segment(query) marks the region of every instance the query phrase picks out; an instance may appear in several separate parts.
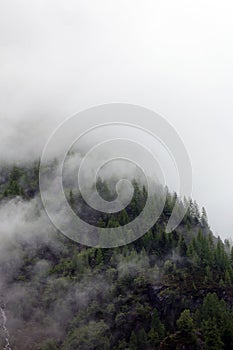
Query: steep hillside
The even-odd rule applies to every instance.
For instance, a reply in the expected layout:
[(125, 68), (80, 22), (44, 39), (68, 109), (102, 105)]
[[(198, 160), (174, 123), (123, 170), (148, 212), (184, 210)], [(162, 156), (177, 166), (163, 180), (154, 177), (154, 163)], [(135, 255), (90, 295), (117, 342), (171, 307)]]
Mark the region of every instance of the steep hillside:
[[(0, 347), (5, 348), (8, 331), (10, 347), (15, 350), (30, 349), (52, 350), (137, 349), (233, 349), (233, 251), (229, 242), (213, 236), (209, 226), (205, 209), (200, 212), (197, 203), (190, 200), (180, 204), (188, 206), (188, 210), (180, 226), (171, 233), (166, 233), (165, 228), (173, 206), (176, 196), (168, 194), (165, 207), (159, 221), (142, 237), (129, 245), (112, 249), (94, 248), (85, 247), (66, 238), (53, 227), (46, 215), (40, 200), (38, 182), (38, 164), (28, 167), (2, 167), (0, 179), (1, 202), (0, 209), (1, 231), (0, 264), (0, 289), (1, 307), (0, 322), (1, 327)], [(134, 185), (134, 196), (129, 206), (119, 213), (109, 215), (91, 210), (77, 193), (71, 188), (67, 187), (67, 196), (73, 209), (86, 220), (101, 227), (109, 227), (113, 228), (131, 221), (142, 210), (147, 194), (145, 188), (135, 180)], [(111, 189), (111, 183), (99, 180), (97, 188), (104, 198), (111, 199), (114, 195)]]

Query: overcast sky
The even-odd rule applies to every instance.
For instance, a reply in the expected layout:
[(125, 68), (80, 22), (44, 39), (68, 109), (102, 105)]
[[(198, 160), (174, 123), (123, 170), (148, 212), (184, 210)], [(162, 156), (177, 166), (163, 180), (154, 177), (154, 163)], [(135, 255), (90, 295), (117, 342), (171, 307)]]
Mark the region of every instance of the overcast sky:
[(206, 207), (211, 225), (215, 232), (223, 237), (233, 237), (232, 217), (233, 199), (233, 164), (232, 160), (233, 140), (232, 134), (233, 128), (233, 1), (167, 0), (126, 0), (70, 0), (66, 1), (56, 0), (0, 0), (0, 93), (1, 97), (0, 120), (0, 157), (13, 159), (24, 154), (33, 155), (34, 151), (40, 152), (45, 141), (59, 122), (82, 109), (98, 104), (113, 102), (125, 102), (145, 106), (164, 116), (175, 128), (185, 143), (192, 162), (194, 181), (193, 195), (201, 205)]

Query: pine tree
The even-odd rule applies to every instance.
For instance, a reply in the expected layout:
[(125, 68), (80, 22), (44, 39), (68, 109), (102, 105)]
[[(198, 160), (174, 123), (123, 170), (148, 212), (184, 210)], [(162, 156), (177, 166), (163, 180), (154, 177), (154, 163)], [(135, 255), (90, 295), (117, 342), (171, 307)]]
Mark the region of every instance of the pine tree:
[(119, 216), (119, 221), (121, 225), (125, 225), (129, 222), (129, 218), (126, 210), (124, 210), (126, 209), (122, 210)]
[(184, 239), (183, 235), (181, 234), (179, 238), (178, 245), (178, 252), (181, 257), (185, 257), (187, 254), (187, 246)]
[(201, 220), (201, 224), (204, 228), (208, 228), (209, 227), (208, 222), (207, 214), (205, 209), (203, 206), (202, 211)]
[(146, 349), (147, 345), (147, 335), (144, 329), (145, 328), (142, 328), (139, 333), (138, 338), (138, 344), (140, 349)]
[(203, 326), (202, 326), (204, 337), (204, 350), (220, 350), (224, 349), (224, 345), (221, 339), (219, 330), (216, 323), (215, 319), (207, 319), (209, 320), (203, 322)]
[(105, 223), (102, 217), (100, 217), (100, 220), (99, 218), (97, 226), (100, 228), (104, 228), (105, 227)]
[(189, 309), (185, 309), (181, 314), (177, 322), (178, 329), (182, 332), (190, 334), (192, 333), (194, 329), (194, 325), (193, 318), (191, 316), (190, 311)]
[(193, 206), (193, 215), (197, 223), (199, 223), (200, 219), (201, 218), (199, 209), (198, 205), (196, 201), (194, 201)]
[(160, 343), (160, 339), (158, 333), (155, 328), (151, 328), (148, 334), (148, 339), (150, 344), (152, 348)]
[(158, 340), (162, 340), (164, 337), (165, 333), (165, 329), (163, 324), (161, 323), (157, 309), (154, 309), (153, 312), (151, 326), (151, 330), (154, 330), (154, 334), (157, 333), (157, 336)]
[(99, 247), (97, 250), (96, 257), (95, 261), (96, 259), (96, 264), (98, 265), (102, 264), (104, 260), (103, 257), (102, 251)]
[(225, 277), (224, 281), (225, 279), (225, 284), (229, 286), (231, 285), (231, 279), (230, 274), (228, 270), (227, 269), (225, 273)]
[(138, 341), (136, 335), (134, 331), (133, 330), (130, 337), (129, 346), (130, 350), (137, 350), (138, 348)]

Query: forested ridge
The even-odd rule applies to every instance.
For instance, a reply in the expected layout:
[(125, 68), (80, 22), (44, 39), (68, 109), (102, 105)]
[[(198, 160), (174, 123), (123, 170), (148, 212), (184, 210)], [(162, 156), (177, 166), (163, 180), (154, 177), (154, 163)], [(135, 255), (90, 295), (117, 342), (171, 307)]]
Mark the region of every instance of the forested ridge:
[[(168, 193), (164, 210), (156, 224), (143, 236), (130, 244), (115, 248), (95, 248), (83, 246), (67, 238), (44, 224), (42, 205), (40, 201), (38, 179), (39, 163), (26, 167), (12, 166), (2, 166), (0, 174), (0, 190), (1, 208), (17, 212), (18, 208), (25, 208), (26, 217), (24, 225), (20, 224), (13, 239), (7, 241), (2, 228), (4, 254), (0, 250), (0, 297), (6, 313), (12, 349), (62, 350), (127, 349), (133, 350), (142, 349), (233, 349), (233, 250), (231, 242), (215, 237), (210, 229), (205, 208), (200, 209), (195, 201), (188, 199), (179, 204), (187, 206), (188, 210), (179, 227), (171, 233), (166, 233), (165, 228), (176, 199), (176, 194)], [(114, 228), (129, 222), (139, 214), (145, 203), (147, 192), (144, 186), (135, 180), (133, 184), (134, 188), (134, 195), (130, 204), (122, 211), (113, 215), (92, 211), (72, 188), (67, 188), (67, 197), (74, 211), (88, 221), (102, 227)], [(99, 178), (97, 187), (103, 198), (110, 200), (114, 195), (108, 182)], [(23, 231), (27, 224), (29, 234), (24, 236)], [(0, 346), (4, 348), (4, 339), (2, 335)]]

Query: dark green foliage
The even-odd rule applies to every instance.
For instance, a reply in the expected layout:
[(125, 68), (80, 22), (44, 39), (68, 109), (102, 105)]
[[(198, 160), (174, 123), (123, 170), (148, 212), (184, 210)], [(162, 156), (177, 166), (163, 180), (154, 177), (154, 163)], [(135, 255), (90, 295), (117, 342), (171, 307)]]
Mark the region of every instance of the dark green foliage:
[(189, 309), (185, 309), (181, 314), (178, 320), (177, 319), (177, 324), (178, 328), (180, 331), (188, 334), (192, 334), (192, 333), (194, 329), (194, 323), (190, 313), (190, 311)]
[(4, 182), (0, 184), (0, 198), (5, 197), (21, 196), (25, 199), (33, 198), (37, 192), (38, 194), (39, 180), (39, 166), (36, 162), (32, 168), (26, 168), (15, 166), (11, 169), (5, 168), (1, 169), (4, 174)]
[(40, 350), (58, 350), (58, 348), (55, 341), (56, 340), (50, 339), (46, 341), (42, 344), (42, 349)]
[(223, 350), (224, 348), (224, 344), (221, 339), (219, 330), (217, 327), (216, 320), (214, 319), (207, 319), (209, 320), (203, 322), (203, 326), (204, 344), (203, 349), (206, 350)]
[(137, 350), (138, 348), (138, 340), (134, 331), (132, 331), (130, 338), (129, 344), (129, 348), (132, 350)]
[(107, 332), (109, 327), (107, 325), (104, 321), (94, 322), (96, 321), (90, 321), (88, 324), (80, 326), (79, 328), (75, 329), (69, 334), (65, 343), (63, 347), (64, 350), (92, 350), (101, 349), (106, 350), (110, 349), (110, 346)]
[[(13, 345), (16, 350), (25, 348), (19, 334), (23, 334), (26, 325), (29, 336), (31, 329), (36, 333), (37, 327), (52, 333), (53, 326), (57, 331), (57, 338), (52, 334), (45, 339), (44, 334), (37, 342), (30, 338), (30, 349), (54, 350), (97, 349), (127, 350), (148, 349), (233, 349), (233, 313), (231, 307), (233, 303), (233, 251), (230, 242), (215, 238), (209, 228), (207, 216), (205, 210), (200, 214), (197, 203), (191, 199), (180, 202), (180, 206), (190, 206), (179, 228), (171, 233), (166, 233), (165, 227), (177, 196), (168, 193), (163, 213), (157, 223), (141, 238), (126, 246), (108, 249), (84, 247), (63, 237), (57, 236), (55, 241), (62, 245), (63, 249), (57, 251), (44, 244), (37, 244), (35, 248), (28, 247), (26, 242), (18, 243), (16, 256), (22, 258), (12, 277), (7, 280), (8, 286), (18, 286), (20, 298), (9, 304), (9, 314), (16, 319), (22, 319), (19, 332), (14, 334), (15, 338)], [(73, 189), (66, 188), (67, 197), (74, 212), (81, 206), (83, 218), (95, 222), (98, 227), (110, 227), (114, 235), (114, 228), (126, 224), (134, 219), (144, 207), (147, 194), (146, 188), (134, 181), (133, 185), (135, 190), (132, 202), (121, 212), (110, 215), (95, 211), (90, 212)], [(31, 169), (14, 168), (7, 172), (6, 181), (1, 184), (1, 199), (5, 196), (21, 196), (27, 201), (38, 192), (38, 164)], [(100, 179), (97, 184), (98, 191), (106, 200), (113, 200), (115, 195), (111, 185)], [(50, 266), (40, 274), (36, 273), (37, 264), (42, 261)], [(155, 195), (154, 202), (159, 199)], [(26, 290), (27, 297), (23, 296)]]
[(187, 246), (184, 239), (183, 235), (180, 235), (178, 243), (178, 253), (181, 257), (185, 257), (187, 253)]

